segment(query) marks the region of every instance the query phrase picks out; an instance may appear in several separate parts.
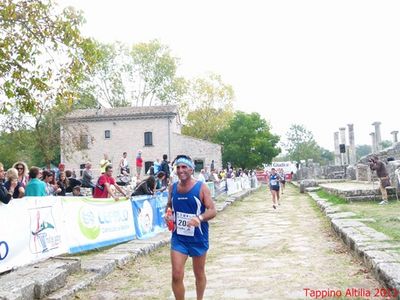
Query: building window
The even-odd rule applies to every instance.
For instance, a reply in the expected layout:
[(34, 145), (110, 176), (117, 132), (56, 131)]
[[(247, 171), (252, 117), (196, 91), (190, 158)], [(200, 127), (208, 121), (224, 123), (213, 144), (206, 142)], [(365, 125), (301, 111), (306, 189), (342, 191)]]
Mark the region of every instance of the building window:
[(144, 165), (145, 165), (145, 171), (146, 175), (149, 170), (152, 165), (153, 167), (153, 161), (146, 161)]
[(195, 166), (195, 172), (200, 172), (200, 170), (204, 168), (204, 160), (197, 159), (197, 161), (195, 158), (194, 162)]
[(80, 149), (84, 150), (89, 148), (89, 136), (85, 134), (81, 134), (83, 135), (80, 135)]
[(153, 145), (152, 136), (152, 132), (145, 132), (144, 135), (144, 145), (147, 146), (151, 146)]
[(105, 130), (104, 134), (105, 138), (106, 139), (110, 139), (111, 137), (111, 131), (109, 130)]
[(83, 163), (81, 164), (80, 165), (80, 170), (79, 174), (80, 172), (80, 177), (82, 177), (84, 169), (85, 169), (86, 165), (87, 164)]

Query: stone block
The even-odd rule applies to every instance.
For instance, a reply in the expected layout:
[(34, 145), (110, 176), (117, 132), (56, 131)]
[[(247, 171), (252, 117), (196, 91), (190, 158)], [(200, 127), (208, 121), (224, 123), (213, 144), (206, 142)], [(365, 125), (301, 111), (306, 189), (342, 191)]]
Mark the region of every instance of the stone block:
[[(326, 213), (329, 219), (330, 218), (331, 220), (340, 219), (344, 219), (356, 216), (357, 215), (352, 212), (340, 212), (340, 210), (336, 210), (335, 212), (331, 213)], [(353, 225), (354, 223), (353, 227), (355, 227), (358, 223), (362, 225), (362, 223), (358, 222), (359, 223), (354, 222)], [(359, 226), (358, 224), (357, 226)], [(349, 227), (348, 225), (347, 227)]]
[(66, 284), (68, 273), (66, 269), (57, 268), (53, 269), (54, 268), (50, 268), (44, 272), (38, 272), (34, 278), (35, 282), (35, 286), (34, 290), (35, 298), (40, 299), (54, 291), (58, 290)]
[(2, 282), (0, 286), (0, 299), (4, 298), (5, 299), (14, 299), (27, 300), (34, 299), (34, 293), (35, 283), (33, 279), (29, 278), (25, 278), (23, 277), (19, 278), (16, 276), (6, 276), (12, 274), (2, 275)]
[(400, 292), (400, 263), (379, 263), (374, 270), (374, 272), (379, 279), (383, 282), (384, 282), (387, 287), (391, 289), (396, 289)]
[(115, 269), (116, 265), (115, 260), (103, 260), (93, 259), (89, 259), (85, 261), (82, 261), (81, 265), (82, 269), (83, 270), (87, 272), (92, 272), (100, 274), (101, 276), (105, 276), (112, 272)]

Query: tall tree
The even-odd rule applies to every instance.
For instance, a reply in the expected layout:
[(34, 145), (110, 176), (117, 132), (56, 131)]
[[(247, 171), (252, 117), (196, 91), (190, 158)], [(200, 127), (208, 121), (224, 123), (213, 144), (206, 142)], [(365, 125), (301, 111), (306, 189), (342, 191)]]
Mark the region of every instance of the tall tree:
[(299, 162), (301, 160), (313, 159), (316, 162), (321, 162), (321, 148), (319, 147), (314, 139), (312, 132), (306, 129), (303, 125), (293, 124), (287, 133), (287, 143), (285, 143), (285, 149), (287, 152), (290, 160)]
[(131, 81), (133, 84), (133, 90), (132, 95), (133, 101), (133, 105), (152, 105), (156, 104), (160, 105), (171, 104), (175, 104), (179, 103), (181, 99), (186, 92), (186, 81), (181, 77), (177, 77), (176, 73), (179, 60), (171, 55), (169, 47), (161, 44), (158, 40), (154, 40), (147, 43), (140, 43), (133, 45), (130, 54), (132, 61), (131, 70)]
[(210, 141), (215, 143), (217, 134), (226, 127), (233, 116), (233, 108), (234, 92), (232, 86), (222, 82), (221, 76), (214, 74), (210, 74), (205, 78), (198, 78), (194, 80), (189, 84), (188, 97), (181, 107), (181, 113), (186, 123), (181, 130), (183, 134)]
[(84, 49), (87, 40), (83, 39), (79, 29), (83, 21), (82, 15), (72, 8), (68, 8), (57, 14), (57, 9), (52, 0), (2, 0), (0, 6), (0, 95), (2, 99), (0, 108), (2, 112), (7, 112), (14, 107), (18, 108), (22, 113), (35, 114), (40, 109), (47, 108), (57, 102), (68, 102), (72, 103), (75, 98), (75, 94), (73, 90), (73, 84), (77, 81), (86, 65)]
[(252, 169), (252, 168), (261, 167), (263, 163), (271, 163), (272, 159), (280, 153), (280, 148), (276, 147), (279, 141), (279, 137), (271, 133), (269, 124), (256, 113), (247, 114), (239, 111), (235, 113), (233, 119), (229, 122), (228, 127), (218, 133), (218, 140), (223, 146), (223, 163), (231, 162), (233, 166)]
[(85, 108), (96, 107), (100, 105), (108, 107), (119, 107), (130, 106), (131, 100), (127, 94), (127, 80), (129, 76), (128, 71), (131, 68), (128, 53), (128, 48), (121, 43), (109, 44), (103, 44), (96, 41), (91, 46), (90, 56), (91, 68), (84, 74), (84, 78), (78, 88), (80, 96), (78, 101), (73, 105), (77, 108)]

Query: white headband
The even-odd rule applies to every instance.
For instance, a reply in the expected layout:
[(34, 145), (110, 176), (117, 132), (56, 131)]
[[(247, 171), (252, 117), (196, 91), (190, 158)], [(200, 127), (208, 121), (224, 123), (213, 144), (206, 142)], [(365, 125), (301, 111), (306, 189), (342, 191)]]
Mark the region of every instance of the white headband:
[(176, 159), (174, 164), (175, 166), (179, 164), (184, 164), (188, 167), (192, 169), (196, 168), (194, 167), (194, 163), (189, 159), (183, 157), (179, 157), (181, 158)]

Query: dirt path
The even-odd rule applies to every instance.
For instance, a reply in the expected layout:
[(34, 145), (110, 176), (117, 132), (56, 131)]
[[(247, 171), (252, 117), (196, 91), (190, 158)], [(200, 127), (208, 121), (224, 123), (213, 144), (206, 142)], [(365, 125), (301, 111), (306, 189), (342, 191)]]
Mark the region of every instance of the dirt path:
[[(238, 202), (219, 214), (211, 224), (211, 248), (209, 252), (206, 271), (208, 280), (205, 299), (314, 299), (311, 293), (330, 289), (331, 293), (340, 291), (343, 295), (342, 299), (359, 299), (355, 297), (345, 297), (346, 289), (355, 288), (373, 292), (379, 285), (359, 261), (348, 253), (346, 248), (331, 231), (327, 222), (307, 196), (298, 194), (294, 187), (288, 186), (283, 196), (282, 203), (277, 210), (273, 209), (269, 194), (263, 189)], [(173, 299), (170, 284), (169, 246), (165, 246), (152, 254), (122, 268), (100, 281), (89, 290), (77, 294), (77, 299)], [(187, 263), (185, 282), (187, 299), (195, 299), (194, 280), (191, 269), (191, 263)]]

